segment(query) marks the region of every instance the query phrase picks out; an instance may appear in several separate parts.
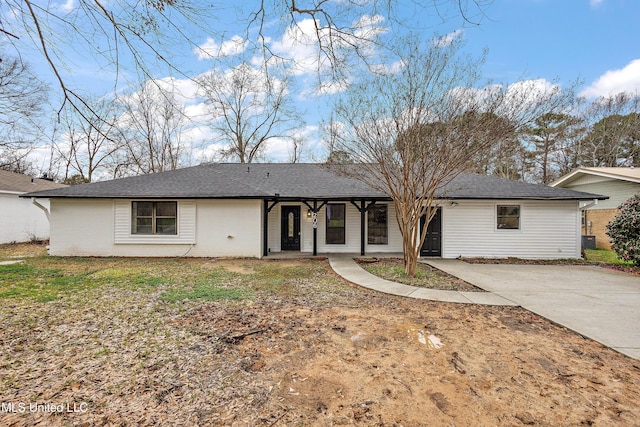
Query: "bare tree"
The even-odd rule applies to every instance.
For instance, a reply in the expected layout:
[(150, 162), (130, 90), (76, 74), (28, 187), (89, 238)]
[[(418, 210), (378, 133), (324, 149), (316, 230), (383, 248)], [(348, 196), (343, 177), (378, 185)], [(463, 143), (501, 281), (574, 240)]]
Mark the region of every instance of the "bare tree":
[(177, 169), (187, 163), (187, 148), (181, 138), (186, 125), (186, 117), (184, 111), (184, 107), (175, 100), (173, 88), (167, 87), (166, 83), (152, 82), (146, 82), (139, 87), (137, 91), (119, 98), (124, 112), (118, 119), (117, 124), (119, 131), (116, 136), (120, 139), (120, 149), (114, 153), (112, 165), (114, 177), (143, 174)]
[(197, 80), (211, 117), (210, 124), (226, 145), (221, 151), (223, 157), (246, 163), (250, 163), (260, 158), (270, 140), (277, 138), (293, 140), (295, 127), (302, 125), (299, 113), (292, 107), (286, 78), (280, 79), (263, 69), (255, 69), (246, 64), (242, 64), (224, 73), (215, 71), (204, 74)]
[[(160, 67), (179, 75), (188, 75), (189, 71), (180, 66), (180, 52), (204, 51), (200, 45), (206, 37), (221, 36), (213, 30), (222, 8), (228, 8), (228, 4), (220, 1), (198, 3), (170, 0), (139, 2), (124, 0), (79, 0), (56, 6), (48, 3), (41, 4), (30, 0), (7, 0), (0, 3), (0, 16), (12, 16), (0, 22), (0, 35), (20, 53), (35, 49), (46, 60), (61, 91), (63, 99), (81, 112), (81, 106), (91, 107), (80, 92), (73, 86), (65, 68), (69, 58), (67, 52), (72, 45), (77, 51), (89, 53), (104, 68), (116, 75), (124, 75), (125, 64), (132, 64), (145, 80), (152, 78), (154, 69)], [(410, 26), (408, 17), (396, 15), (396, 2), (387, 0), (350, 0), (331, 2), (324, 0), (313, 0), (302, 3), (295, 0), (282, 0), (271, 3), (260, 0), (250, 4), (238, 5), (239, 28), (244, 25), (247, 41), (251, 41), (268, 57), (285, 57), (286, 53), (269, 51), (269, 37), (265, 32), (272, 22), (280, 22), (288, 27), (300, 30), (310, 22), (318, 57), (318, 71), (329, 70), (337, 75), (350, 51), (363, 59), (368, 56), (370, 47), (380, 33), (370, 23), (381, 20), (383, 13), (388, 21)], [(461, 16), (464, 22), (478, 23), (492, 0), (415, 0), (414, 5), (418, 9), (434, 11), (443, 20)], [(413, 25), (422, 25), (419, 19), (414, 17)]]
[(25, 172), (29, 167), (26, 157), (35, 144), (40, 133), (39, 120), (42, 116), (47, 101), (48, 89), (30, 70), (28, 66), (19, 59), (5, 56), (0, 51), (0, 168), (12, 170), (16, 172)]
[(106, 171), (114, 153), (121, 149), (121, 140), (117, 134), (118, 130), (115, 125), (120, 113), (119, 104), (113, 100), (104, 98), (91, 100), (92, 110), (85, 110), (83, 114), (78, 114), (76, 110), (68, 107), (62, 115), (62, 134), (60, 140), (54, 142), (55, 153), (64, 170), (64, 175), (63, 179), (65, 183), (86, 183), (94, 181), (96, 173), (102, 169)]
[[(334, 133), (334, 149), (343, 152), (356, 162), (356, 166), (336, 167), (389, 195), (394, 203), (398, 225), (402, 236), (405, 273), (414, 276), (420, 249), (424, 241), (428, 224), (437, 211), (436, 199), (447, 196), (439, 193), (461, 172), (470, 168), (474, 159), (494, 146), (494, 138), (501, 139), (506, 138), (544, 110), (551, 108), (559, 102), (557, 88), (552, 87), (542, 92), (536, 83), (512, 85), (508, 87), (493, 85), (475, 90), (483, 57), (477, 58), (464, 57), (459, 54), (460, 42), (456, 41), (446, 46), (436, 45), (424, 50), (415, 39), (402, 40), (398, 52), (403, 65), (399, 72), (374, 75), (357, 82), (337, 104), (334, 111), (342, 126), (333, 126), (340, 131)], [(491, 129), (493, 138), (486, 138), (487, 129)], [(421, 229), (420, 222), (424, 215), (425, 223)]]

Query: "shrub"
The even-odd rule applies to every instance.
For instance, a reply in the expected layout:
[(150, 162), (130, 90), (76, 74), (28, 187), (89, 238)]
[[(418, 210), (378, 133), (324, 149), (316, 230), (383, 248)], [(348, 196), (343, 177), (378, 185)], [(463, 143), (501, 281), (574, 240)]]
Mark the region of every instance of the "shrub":
[(640, 265), (640, 195), (634, 195), (619, 206), (620, 211), (616, 217), (606, 226), (606, 234), (610, 237), (612, 249), (617, 253), (619, 257), (627, 261), (631, 261), (636, 265)]

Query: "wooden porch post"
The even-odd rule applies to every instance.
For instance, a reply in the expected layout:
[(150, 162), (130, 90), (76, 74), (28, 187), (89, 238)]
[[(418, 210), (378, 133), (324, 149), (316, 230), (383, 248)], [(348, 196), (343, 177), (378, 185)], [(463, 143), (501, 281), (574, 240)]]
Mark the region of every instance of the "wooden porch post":
[(360, 223), (361, 228), (360, 232), (361, 236), (360, 237), (360, 255), (363, 256), (365, 255), (365, 218), (367, 210), (365, 206), (365, 201), (361, 199), (360, 213), (360, 217), (361, 225)]

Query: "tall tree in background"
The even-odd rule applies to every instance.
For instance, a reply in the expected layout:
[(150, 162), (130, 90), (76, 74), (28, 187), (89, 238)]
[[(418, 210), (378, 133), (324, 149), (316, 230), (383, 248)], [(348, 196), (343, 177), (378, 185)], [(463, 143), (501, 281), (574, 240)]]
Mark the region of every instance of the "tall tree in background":
[(581, 166), (594, 167), (640, 166), (640, 94), (633, 95), (622, 93), (614, 96), (601, 98), (594, 101), (586, 111), (586, 117), (592, 124), (586, 135), (579, 143), (579, 162)]
[(541, 116), (536, 118), (532, 124), (524, 128), (521, 133), (524, 140), (528, 143), (530, 152), (534, 163), (534, 174), (538, 177), (535, 181), (545, 184), (549, 183), (559, 176), (560, 168), (554, 163), (555, 155), (562, 142), (570, 138), (573, 128), (581, 122), (576, 118), (564, 113), (553, 113), (546, 113)]
[(0, 51), (0, 168), (10, 170), (21, 173), (30, 172), (28, 164), (24, 160), (36, 143), (41, 131), (39, 122), (48, 99), (48, 87), (41, 82), (30, 70), (27, 64), (16, 58), (7, 57)]
[(68, 107), (61, 116), (62, 128), (63, 135), (60, 141), (54, 142), (54, 150), (58, 163), (63, 168), (62, 176), (63, 182), (76, 184), (81, 183), (88, 183), (94, 181), (96, 173), (102, 170), (106, 172), (113, 155), (122, 148), (122, 140), (119, 136), (116, 123), (121, 112), (119, 104), (113, 100), (95, 98), (91, 103), (93, 108), (84, 110), (83, 114), (78, 114), (76, 110)]
[(469, 171), (496, 176), (508, 179), (520, 179), (522, 172), (522, 147), (515, 131), (515, 127), (507, 118), (491, 113), (468, 112), (457, 119), (461, 126), (472, 127), (478, 131), (474, 137), (482, 146), (487, 146), (487, 149), (479, 150), (475, 153), (475, 157), (470, 162)]
[(114, 177), (152, 173), (176, 169), (186, 165), (187, 148), (182, 141), (182, 135), (186, 125), (186, 117), (182, 106), (175, 100), (170, 85), (166, 90), (167, 82), (152, 82), (148, 81), (141, 85), (137, 91), (128, 95), (123, 95), (119, 99), (124, 112), (118, 120), (117, 124), (119, 132), (113, 136), (120, 138), (120, 149), (114, 153), (112, 166)]
[[(341, 124), (332, 136), (333, 150), (343, 152), (356, 163), (357, 167), (336, 165), (330, 166), (354, 177), (387, 194), (392, 198), (403, 243), (404, 268), (407, 275), (415, 275), (419, 252), (426, 236), (427, 227), (437, 210), (434, 199), (447, 196), (443, 191), (462, 171), (469, 170), (481, 155), (494, 147), (494, 141), (508, 138), (536, 117), (559, 108), (561, 103), (566, 101), (557, 87), (540, 88), (534, 83), (512, 85), (508, 87), (493, 85), (475, 90), (484, 58), (471, 58), (460, 55), (460, 40), (448, 44), (436, 43), (426, 49), (414, 39), (399, 40), (398, 54), (402, 64), (398, 72), (390, 71), (364, 77), (351, 86), (345, 95), (335, 106), (335, 117)], [(419, 227), (423, 215), (425, 219), (424, 227)], [(490, 129), (494, 138), (487, 137)]]
[(302, 123), (299, 113), (291, 106), (287, 80), (278, 78), (264, 69), (256, 69), (246, 64), (242, 64), (224, 73), (215, 70), (200, 77), (198, 83), (211, 117), (210, 125), (226, 146), (221, 151), (222, 157), (243, 163), (250, 163), (260, 158), (270, 140), (277, 138), (293, 140), (295, 127)]

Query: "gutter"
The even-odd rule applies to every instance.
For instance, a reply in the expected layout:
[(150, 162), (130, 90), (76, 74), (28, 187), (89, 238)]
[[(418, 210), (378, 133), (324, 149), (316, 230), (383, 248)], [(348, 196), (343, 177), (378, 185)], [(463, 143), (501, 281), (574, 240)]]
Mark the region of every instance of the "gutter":
[(592, 202), (587, 204), (586, 205), (579, 208), (580, 211), (583, 211), (589, 208), (598, 204), (598, 199), (594, 198)]
[(36, 197), (31, 197), (32, 203), (33, 204), (42, 210), (45, 214), (48, 221), (49, 222), (50, 222), (49, 211), (45, 206), (41, 204), (37, 201)]

